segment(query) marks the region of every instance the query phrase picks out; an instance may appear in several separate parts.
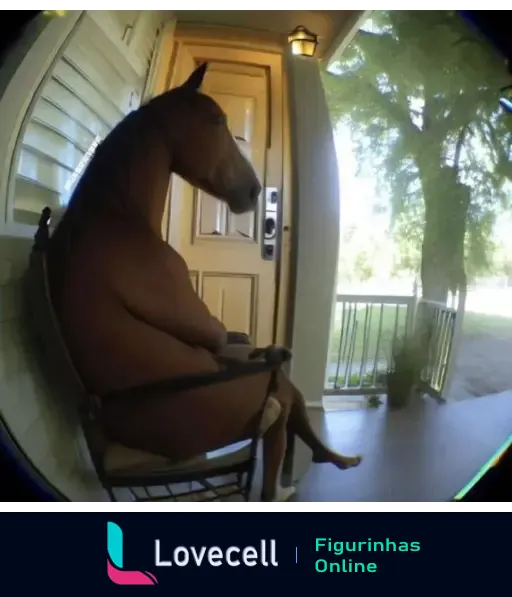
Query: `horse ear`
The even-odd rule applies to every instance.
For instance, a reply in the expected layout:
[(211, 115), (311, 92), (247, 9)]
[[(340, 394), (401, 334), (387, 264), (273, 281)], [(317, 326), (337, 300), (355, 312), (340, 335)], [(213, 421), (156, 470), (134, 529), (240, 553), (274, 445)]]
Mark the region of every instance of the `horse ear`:
[(196, 68), (187, 80), (182, 86), (185, 89), (192, 91), (198, 91), (203, 81), (209, 63), (205, 62)]

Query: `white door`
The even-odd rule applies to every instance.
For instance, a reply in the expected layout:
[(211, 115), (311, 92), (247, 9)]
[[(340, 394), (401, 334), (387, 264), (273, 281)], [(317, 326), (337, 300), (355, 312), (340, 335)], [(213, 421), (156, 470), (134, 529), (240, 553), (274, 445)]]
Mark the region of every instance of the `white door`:
[(275, 100), (281, 96), (271, 92), (271, 74), (281, 84), (280, 61), (273, 63), (275, 74), (266, 62), (268, 56), (262, 53), (228, 49), (185, 45), (180, 43), (172, 85), (181, 84), (198, 65), (207, 59), (210, 64), (201, 90), (214, 98), (227, 114), (229, 126), (233, 135), (244, 140), (241, 144), (249, 156), (264, 187), (257, 210), (253, 213), (240, 215), (231, 214), (226, 205), (175, 177), (171, 189), (169, 242), (177, 249), (187, 262), (194, 286), (213, 314), (221, 320), (229, 330), (244, 332), (250, 335), (258, 346), (264, 346), (273, 343), (276, 293), (276, 246), (272, 256), (263, 256), (264, 226), (266, 215), (266, 188), (282, 186), (282, 117)]

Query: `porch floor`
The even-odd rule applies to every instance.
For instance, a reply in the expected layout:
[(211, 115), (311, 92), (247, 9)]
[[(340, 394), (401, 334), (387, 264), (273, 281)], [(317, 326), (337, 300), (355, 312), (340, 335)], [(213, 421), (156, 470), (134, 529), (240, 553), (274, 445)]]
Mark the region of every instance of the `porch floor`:
[(347, 454), (363, 453), (364, 460), (358, 468), (346, 471), (339, 471), (328, 465), (310, 465), (310, 452), (302, 445), (298, 444), (295, 460), (296, 477), (301, 477), (297, 501), (404, 501), (447, 501), (463, 488), (507, 438), (512, 429), (512, 390), (498, 394), (471, 399), (454, 404), (439, 404), (428, 398), (403, 411), (389, 412), (384, 408), (353, 410), (338, 412), (325, 412), (320, 409), (310, 409), (310, 414), (315, 426), (328, 443), (336, 449)]

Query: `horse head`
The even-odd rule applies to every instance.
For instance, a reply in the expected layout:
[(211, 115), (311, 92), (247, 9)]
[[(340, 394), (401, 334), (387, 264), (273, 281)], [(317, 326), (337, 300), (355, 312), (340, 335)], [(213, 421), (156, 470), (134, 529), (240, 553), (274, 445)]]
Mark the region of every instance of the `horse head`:
[(170, 138), (171, 170), (194, 186), (227, 203), (231, 211), (238, 214), (252, 211), (257, 207), (258, 198), (262, 188), (254, 168), (229, 130), (226, 115), (219, 105), (209, 96), (199, 91), (207, 69), (207, 63), (204, 63), (193, 72), (184, 84), (167, 92), (155, 100), (159, 107), (173, 117), (168, 119), (162, 116), (162, 122), (169, 125), (168, 134)]

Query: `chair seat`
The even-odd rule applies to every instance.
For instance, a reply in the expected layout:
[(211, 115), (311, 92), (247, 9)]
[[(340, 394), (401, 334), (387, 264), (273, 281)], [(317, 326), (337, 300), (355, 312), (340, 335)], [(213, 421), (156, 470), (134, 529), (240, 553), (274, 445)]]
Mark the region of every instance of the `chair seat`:
[[(234, 467), (250, 460), (251, 456), (250, 441), (248, 440), (205, 455), (201, 455), (182, 462), (174, 462), (163, 456), (144, 451), (133, 449), (117, 443), (111, 443), (105, 451), (104, 468), (106, 475), (110, 477), (124, 477), (131, 478), (139, 476), (144, 477), (159, 476), (167, 474), (172, 475), (203, 473), (226, 467)], [(260, 436), (264, 434), (268, 429), (278, 418), (281, 412), (281, 406), (275, 398), (270, 397), (262, 417), (260, 429)]]
[(198, 473), (206, 473), (210, 470), (214, 470), (219, 468), (235, 466), (248, 461), (250, 457), (250, 448), (248, 444), (238, 449), (210, 458), (206, 455), (201, 455), (182, 462), (174, 462), (165, 457), (147, 452), (126, 447), (120, 444), (112, 443), (108, 447), (105, 454), (105, 471), (108, 476), (117, 477), (146, 477), (167, 475), (174, 475)]

